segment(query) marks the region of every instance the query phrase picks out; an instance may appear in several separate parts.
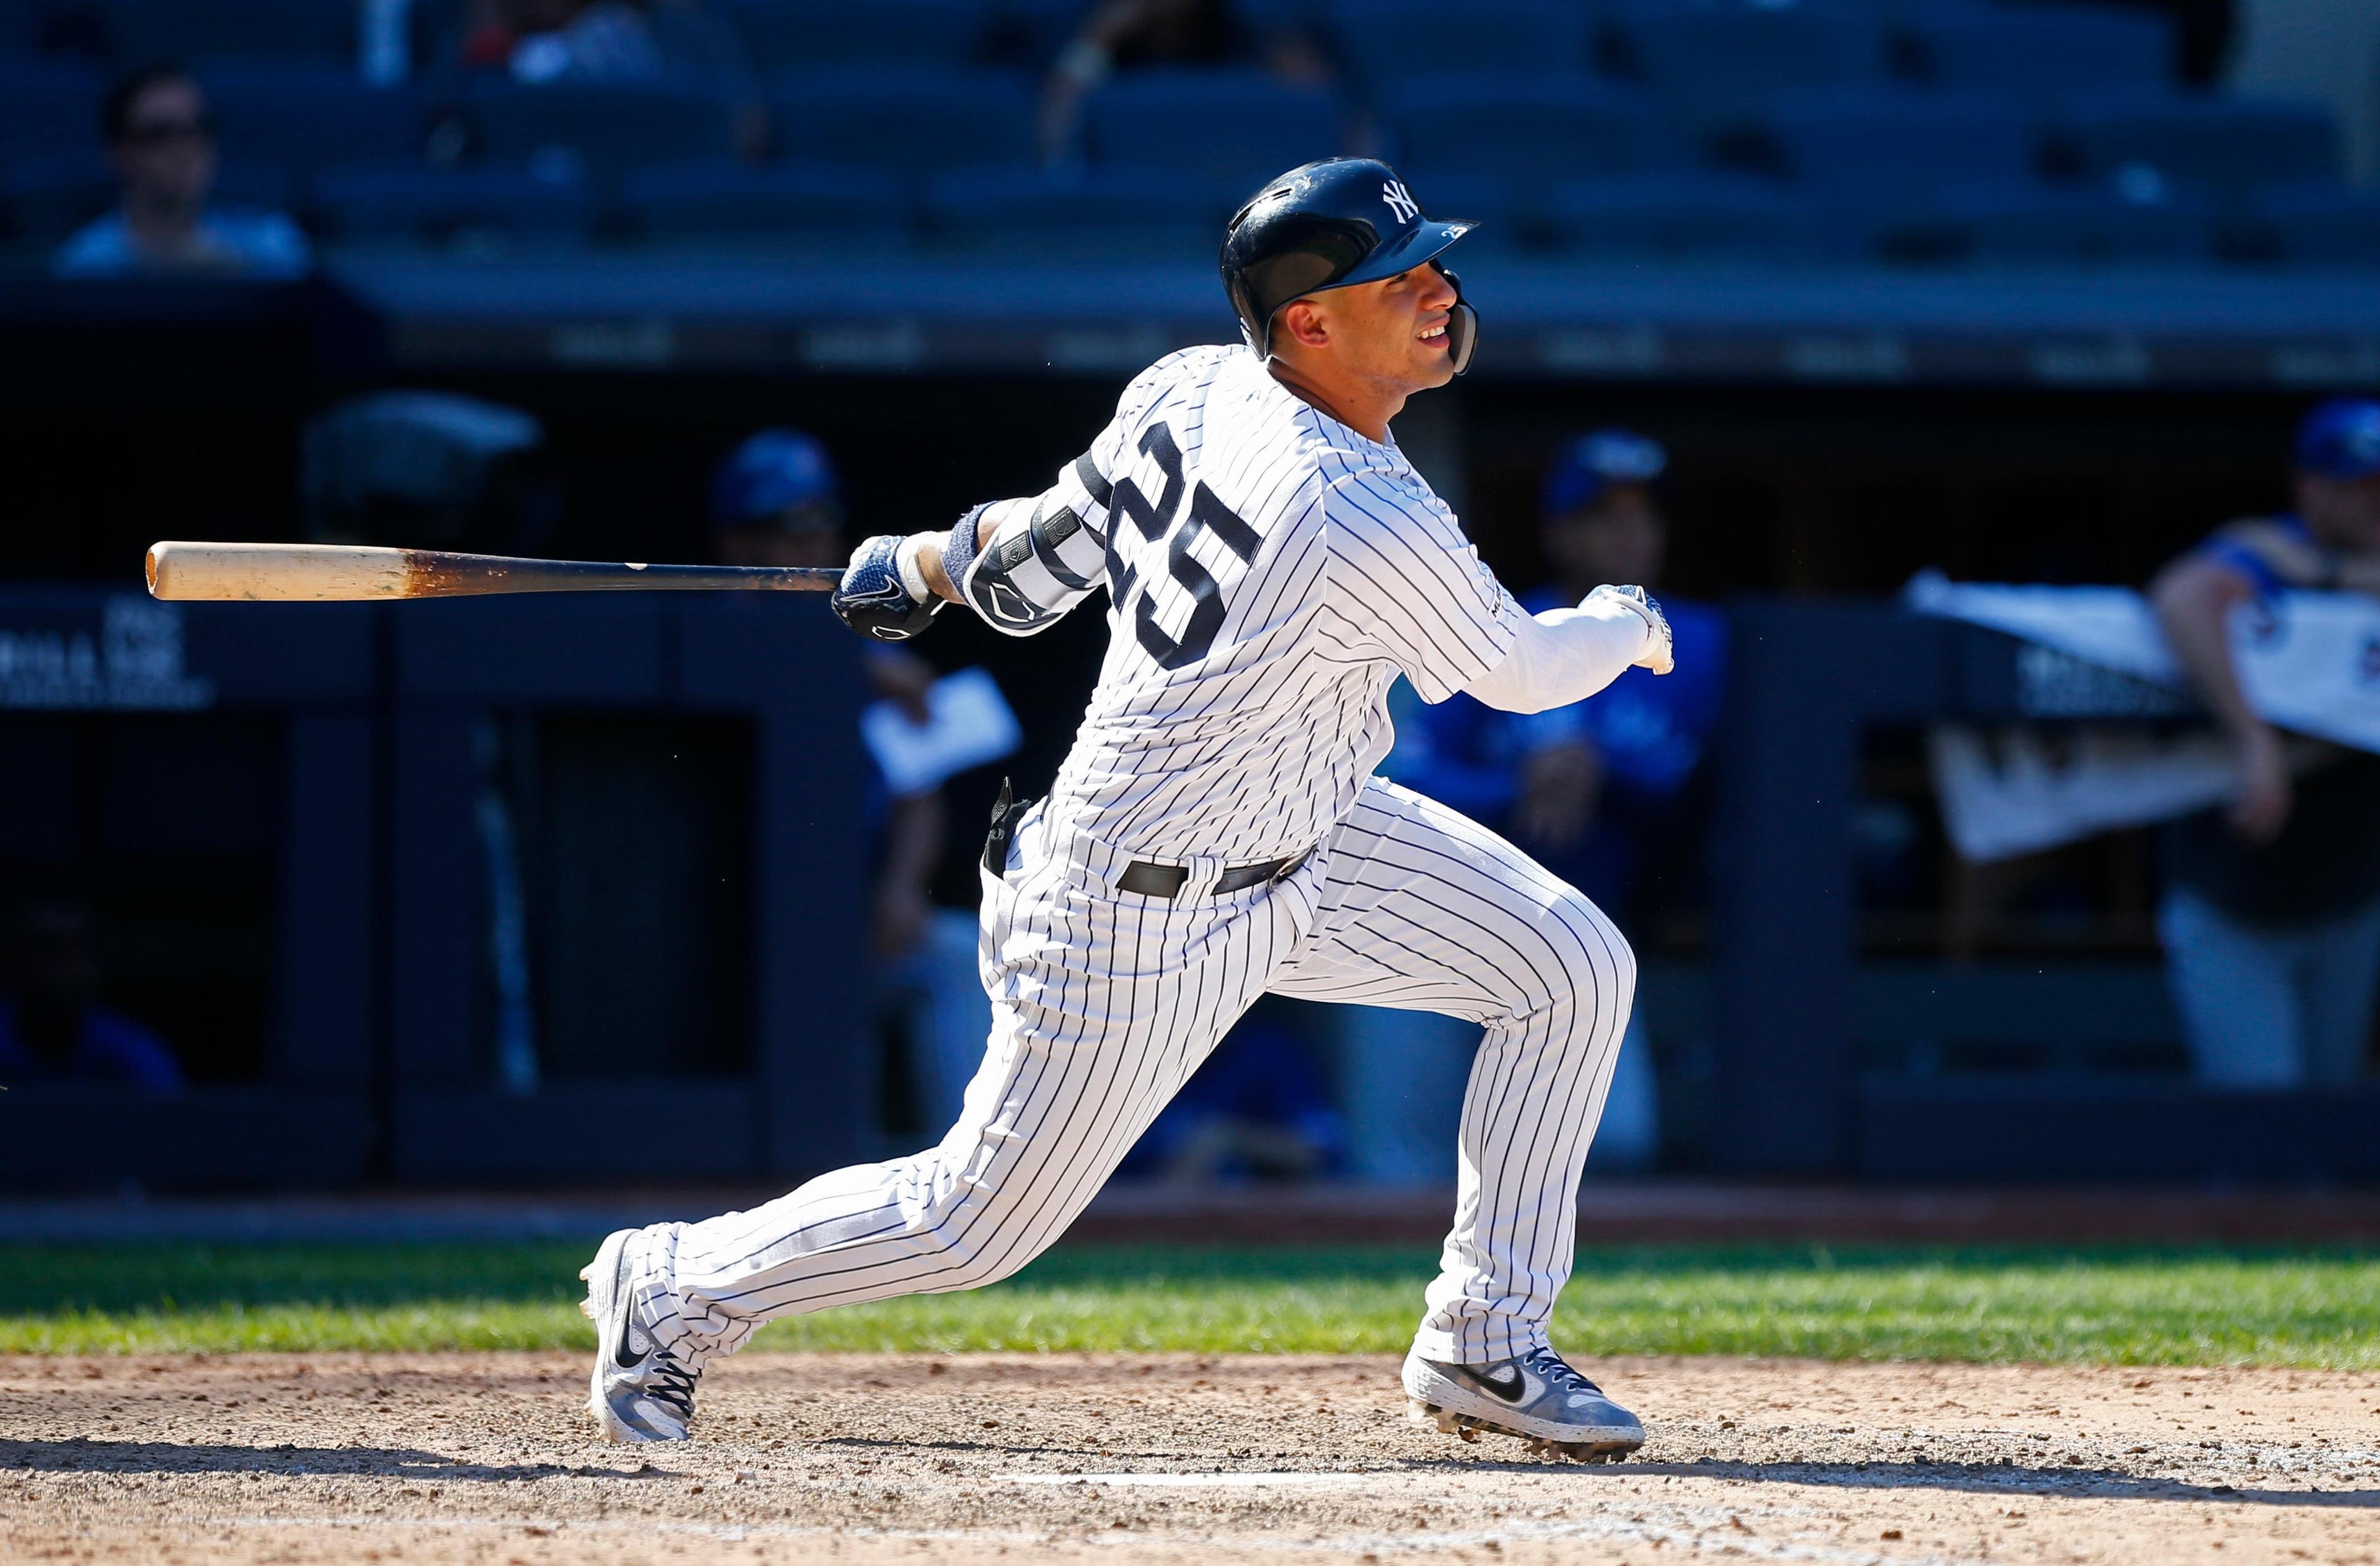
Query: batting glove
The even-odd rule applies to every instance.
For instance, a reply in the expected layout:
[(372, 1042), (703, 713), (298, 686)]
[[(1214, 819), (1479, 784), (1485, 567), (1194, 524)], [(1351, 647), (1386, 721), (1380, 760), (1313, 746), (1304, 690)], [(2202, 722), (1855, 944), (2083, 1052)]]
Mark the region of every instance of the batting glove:
[(848, 627), (866, 637), (889, 641), (905, 640), (923, 632), (945, 601), (924, 589), (922, 578), (910, 582), (901, 557), (909, 539), (902, 536), (883, 535), (868, 539), (856, 549), (844, 575), (831, 598), (833, 610)]
[(1658, 601), (1639, 585), (1607, 585), (1597, 588), (1588, 599), (1602, 599), (1626, 606), (1645, 621), (1649, 634), (1646, 650), (1633, 665), (1648, 669), (1658, 675), (1666, 674), (1674, 668), (1672, 631)]

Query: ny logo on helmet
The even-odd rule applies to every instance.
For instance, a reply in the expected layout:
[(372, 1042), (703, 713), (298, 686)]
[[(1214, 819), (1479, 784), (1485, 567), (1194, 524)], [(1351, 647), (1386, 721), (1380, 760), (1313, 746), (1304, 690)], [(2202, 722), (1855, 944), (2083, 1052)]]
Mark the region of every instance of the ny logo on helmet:
[(1383, 186), (1383, 200), (1390, 206), (1401, 224), (1414, 222), (1418, 216), (1418, 206), (1400, 181), (1389, 181)]

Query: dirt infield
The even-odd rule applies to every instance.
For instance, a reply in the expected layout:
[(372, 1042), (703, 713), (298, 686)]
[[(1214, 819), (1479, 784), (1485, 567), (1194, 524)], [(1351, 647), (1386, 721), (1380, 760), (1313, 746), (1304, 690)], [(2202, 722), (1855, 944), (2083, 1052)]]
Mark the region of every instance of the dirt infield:
[(1518, 1444), (1490, 1438), (1470, 1447), (1405, 1423), (1391, 1361), (1370, 1359), (751, 1355), (720, 1365), (705, 1381), (699, 1439), (688, 1447), (617, 1449), (589, 1439), (581, 1361), (553, 1354), (0, 1359), (0, 1560), (463, 1561), (499, 1566), (664, 1560), (949, 1561), (1044, 1557), (1191, 1562), (1246, 1560), (1664, 1562), (1707, 1556), (1791, 1561), (2380, 1561), (2380, 1376), (2374, 1373), (1854, 1365), (1701, 1359), (1606, 1361), (1592, 1370), (1645, 1418), (1652, 1438), (1637, 1462), (1594, 1468), (1522, 1458)]

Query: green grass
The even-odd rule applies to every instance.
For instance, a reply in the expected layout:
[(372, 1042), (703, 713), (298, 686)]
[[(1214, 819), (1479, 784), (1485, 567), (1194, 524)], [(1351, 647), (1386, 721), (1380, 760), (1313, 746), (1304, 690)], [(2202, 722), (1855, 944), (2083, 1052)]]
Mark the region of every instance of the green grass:
[[(1783, 1354), (1832, 1358), (2380, 1367), (2380, 1253), (2346, 1251), (1705, 1248), (1671, 1247), (1585, 1252), (1557, 1315), (1557, 1342), (1577, 1352)], [(0, 1352), (79, 1353), (588, 1348), (592, 1334), (575, 1310), (586, 1245), (159, 1246), (0, 1246)], [(760, 1350), (989, 1351), (1400, 1352), (1410, 1335), (1432, 1258), (1423, 1249), (1060, 1248), (1007, 1283), (971, 1293), (922, 1296), (779, 1321), (756, 1340)]]

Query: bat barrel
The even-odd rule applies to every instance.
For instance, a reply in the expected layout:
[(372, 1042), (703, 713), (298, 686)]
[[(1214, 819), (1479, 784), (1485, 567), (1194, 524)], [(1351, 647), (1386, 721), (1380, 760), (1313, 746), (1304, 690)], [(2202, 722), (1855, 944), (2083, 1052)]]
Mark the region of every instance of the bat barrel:
[(160, 541), (149, 550), (145, 566), (150, 591), (158, 599), (176, 601), (351, 601), (530, 592), (659, 589), (832, 590), (843, 573), (832, 567), (755, 567), (552, 561), (350, 545)]

